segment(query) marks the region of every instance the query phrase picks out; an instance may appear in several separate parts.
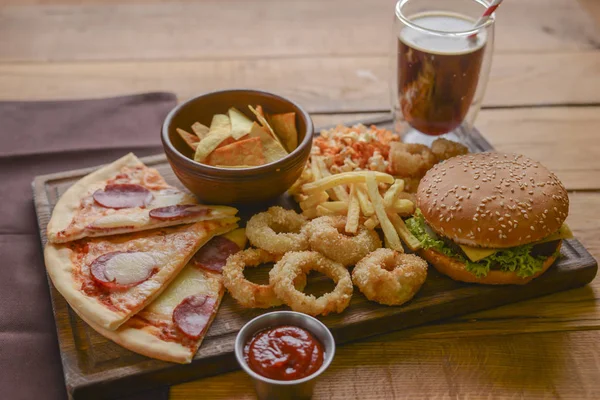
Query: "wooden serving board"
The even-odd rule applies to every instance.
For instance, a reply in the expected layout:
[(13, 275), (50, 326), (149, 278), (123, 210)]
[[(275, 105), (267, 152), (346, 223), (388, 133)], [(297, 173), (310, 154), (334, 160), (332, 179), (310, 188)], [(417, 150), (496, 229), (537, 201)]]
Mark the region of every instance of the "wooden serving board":
[[(138, 392), (160, 386), (170, 385), (221, 373), (238, 368), (233, 352), (234, 340), (237, 332), (248, 320), (267, 311), (242, 309), (227, 294), (202, 345), (191, 364), (181, 365), (154, 360), (129, 351), (98, 334), (77, 316), (49, 280), (51, 295), (67, 389), (71, 398), (80, 399), (109, 398)], [(413, 300), (400, 307), (387, 307), (368, 301), (356, 288), (350, 305), (343, 313), (319, 318), (332, 330), (338, 344), (371, 336), (490, 308), (584, 285), (590, 282), (596, 275), (597, 263), (577, 239), (565, 241), (561, 251), (563, 257), (543, 276), (522, 287), (493, 287), (458, 283), (430, 269), (427, 280)], [(36, 177), (33, 183), (34, 197), (42, 244), (46, 245), (46, 227), (53, 208), (61, 194), (73, 183), (95, 169), (78, 170)], [(158, 169), (169, 183), (181, 187), (163, 155), (142, 158), (147, 165)], [(471, 142), (472, 151), (491, 150), (491, 145), (476, 131)], [(319, 292), (327, 288), (331, 283), (316, 277), (309, 285), (311, 291)], [(239, 210), (243, 218), (268, 208), (271, 204), (266, 204), (258, 209)], [(285, 195), (274, 203), (294, 207), (294, 202)]]

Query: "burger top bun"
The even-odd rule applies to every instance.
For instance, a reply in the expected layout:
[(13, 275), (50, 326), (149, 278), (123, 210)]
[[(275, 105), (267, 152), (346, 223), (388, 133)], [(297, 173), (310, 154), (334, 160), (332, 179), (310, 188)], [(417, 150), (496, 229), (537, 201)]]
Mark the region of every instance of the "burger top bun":
[(557, 177), (541, 164), (522, 155), (485, 152), (469, 154), (448, 159), (429, 170), (419, 184), (417, 195), (417, 204), (427, 222), (433, 230), (457, 243), (476, 247), (497, 248), (508, 248), (537, 241), (557, 231), (568, 215), (569, 201), (566, 189)]

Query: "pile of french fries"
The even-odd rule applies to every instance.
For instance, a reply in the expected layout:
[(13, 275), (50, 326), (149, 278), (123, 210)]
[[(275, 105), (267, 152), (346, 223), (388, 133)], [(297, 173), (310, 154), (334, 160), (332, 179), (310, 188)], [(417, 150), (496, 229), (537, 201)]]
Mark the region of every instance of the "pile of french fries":
[(404, 181), (386, 173), (373, 171), (356, 171), (333, 174), (328, 170), (322, 157), (313, 155), (309, 165), (300, 178), (289, 191), (300, 205), (303, 215), (310, 219), (326, 215), (342, 215), (347, 216), (345, 230), (347, 234), (356, 234), (360, 223), (372, 230), (379, 227), (383, 231), (386, 247), (399, 251), (403, 251), (401, 240), (406, 244), (408, 248), (414, 251), (420, 247), (420, 242), (410, 233), (401, 217), (412, 215), (415, 209), (414, 203), (410, 200), (399, 197), (404, 190)]

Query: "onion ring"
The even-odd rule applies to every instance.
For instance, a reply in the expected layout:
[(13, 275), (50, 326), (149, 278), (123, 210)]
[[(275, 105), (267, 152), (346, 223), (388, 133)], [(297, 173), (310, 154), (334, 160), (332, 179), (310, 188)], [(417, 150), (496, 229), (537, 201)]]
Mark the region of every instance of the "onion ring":
[[(310, 251), (287, 252), (269, 273), (270, 281), (277, 296), (295, 311), (313, 315), (326, 315), (331, 312), (341, 313), (349, 304), (353, 293), (353, 287), (350, 273), (343, 265), (327, 258), (318, 252)], [(311, 269), (320, 272), (331, 278), (336, 284), (334, 290), (319, 297), (303, 293), (294, 287), (294, 281), (299, 277), (306, 279), (306, 275)]]
[[(229, 256), (225, 265), (222, 270), (223, 282), (225, 286), (233, 297), (242, 307), (249, 308), (268, 308), (283, 305), (282, 301), (277, 298), (271, 284), (265, 285), (257, 284), (249, 281), (244, 277), (243, 270), (247, 267), (255, 267), (265, 263), (276, 262), (280, 259), (280, 256), (260, 249), (247, 249)], [(295, 280), (296, 285), (303, 289), (306, 284), (306, 277), (302, 276)]]
[(370, 230), (363, 226), (358, 226), (358, 231), (356, 235), (349, 235), (345, 234), (346, 217), (342, 216), (325, 216), (314, 219), (307, 224), (304, 229), (307, 233), (309, 242), (311, 249), (321, 253), (332, 260), (340, 263), (347, 267), (355, 264), (368, 254), (382, 246), (379, 236), (374, 230)]
[(302, 231), (302, 228), (307, 222), (306, 218), (292, 210), (288, 210), (278, 206), (270, 207), (268, 211), (257, 214), (251, 217), (246, 226), (246, 234), (250, 242), (257, 247), (272, 253), (281, 254), (291, 251), (299, 251), (308, 249), (308, 242), (306, 233)]
[(357, 263), (352, 273), (352, 281), (368, 299), (386, 305), (400, 305), (411, 299), (424, 283), (427, 276), (427, 262), (416, 255), (400, 253), (391, 249), (382, 248), (376, 250), (365, 257)]

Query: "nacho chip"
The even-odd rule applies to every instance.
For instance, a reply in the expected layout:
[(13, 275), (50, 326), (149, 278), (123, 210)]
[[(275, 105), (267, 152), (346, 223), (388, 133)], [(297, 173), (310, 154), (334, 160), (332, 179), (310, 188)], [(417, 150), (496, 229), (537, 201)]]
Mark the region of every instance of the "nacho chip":
[(215, 114), (212, 120), (209, 133), (198, 145), (195, 153), (194, 160), (202, 163), (222, 142), (231, 137), (231, 127), (229, 117), (223, 114)]
[(253, 121), (248, 118), (236, 108), (233, 107), (228, 110), (228, 114), (230, 119), (231, 125), (231, 135), (233, 139), (237, 140), (248, 134), (252, 128)]
[(253, 112), (264, 129), (283, 147), (283, 145), (279, 138), (275, 133), (271, 126), (270, 126), (260, 105), (256, 109), (249, 105), (249, 109)]
[(271, 115), (270, 122), (275, 132), (279, 137), (285, 148), (288, 152), (292, 152), (298, 145), (298, 135), (296, 127), (296, 115), (294, 111), (289, 113), (277, 114)]
[(252, 138), (260, 138), (263, 148), (264, 155), (267, 163), (269, 163), (280, 159), (286, 156), (288, 154), (283, 147), (276, 141), (273, 138), (266, 130), (255, 122), (252, 127), (252, 129), (248, 135)]
[(191, 127), (193, 131), (200, 140), (204, 139), (209, 133), (210, 129), (206, 126), (198, 122), (195, 122)]
[(200, 140), (198, 137), (182, 129), (178, 128), (176, 130), (180, 136), (188, 146), (189, 147), (194, 151), (195, 151), (197, 147)]
[(228, 166), (245, 165), (253, 166), (262, 165), (266, 163), (265, 157), (263, 153), (263, 146), (259, 137), (255, 137), (244, 140), (238, 141), (215, 150), (206, 158), (206, 163), (210, 165)]
[(266, 118), (266, 116), (263, 109), (261, 105), (257, 105), (256, 108), (257, 113), (261, 115), (264, 118)]

